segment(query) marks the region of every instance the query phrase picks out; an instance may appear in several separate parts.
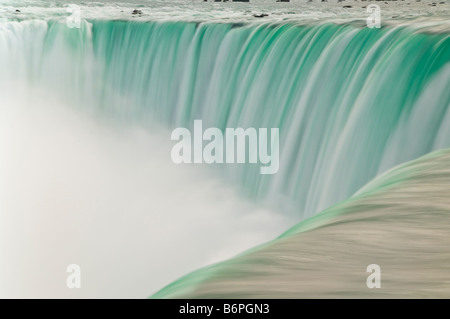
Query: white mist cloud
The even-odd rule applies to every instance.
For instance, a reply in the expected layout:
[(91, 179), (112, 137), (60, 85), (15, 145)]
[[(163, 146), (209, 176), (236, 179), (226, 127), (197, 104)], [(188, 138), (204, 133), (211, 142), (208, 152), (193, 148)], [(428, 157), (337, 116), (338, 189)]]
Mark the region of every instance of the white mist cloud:
[[(230, 257), (254, 245), (270, 239), (282, 232), (288, 225), (283, 216), (260, 208), (242, 198), (232, 188), (222, 185), (205, 166), (173, 165), (170, 156), (171, 143), (169, 131), (150, 132), (139, 128), (97, 121), (39, 93), (9, 92), (8, 97), (3, 93), (0, 117), (0, 297), (131, 297), (144, 298), (186, 273), (204, 265)], [(81, 289), (67, 289), (66, 284), (66, 268), (70, 263), (81, 266)]]

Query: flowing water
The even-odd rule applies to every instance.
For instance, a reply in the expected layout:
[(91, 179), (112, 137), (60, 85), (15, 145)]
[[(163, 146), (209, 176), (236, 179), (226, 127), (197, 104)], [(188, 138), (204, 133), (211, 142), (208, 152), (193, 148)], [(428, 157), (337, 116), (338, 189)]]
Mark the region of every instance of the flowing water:
[[(380, 30), (361, 27), (365, 11), (349, 13), (336, 4), (327, 7), (321, 4), (306, 12), (304, 6), (264, 4), (249, 7), (208, 4), (209, 11), (199, 3), (140, 2), (115, 4), (78, 2), (84, 15), (79, 30), (66, 26), (66, 2), (28, 1), (18, 7), (5, 0), (0, 9), (0, 72), (1, 145), (0, 216), (3, 222), (2, 243), (6, 258), (1, 261), (8, 289), (16, 294), (33, 294), (79, 296), (58, 286), (65, 277), (65, 264), (84, 263), (90, 281), (100, 281), (97, 288), (85, 288), (83, 296), (146, 296), (178, 276), (205, 264), (223, 259), (279, 234), (289, 226), (349, 197), (379, 174), (396, 165), (450, 145), (450, 39), (448, 30), (449, 4), (442, 4), (440, 10), (420, 3), (432, 15), (429, 21), (422, 20), (416, 3), (406, 13), (398, 7), (385, 9), (390, 13), (402, 11), (399, 23), (391, 22)], [(177, 167), (170, 161), (170, 130), (180, 126), (191, 128), (195, 119), (203, 119), (204, 127), (280, 128), (280, 170), (274, 175), (259, 175), (259, 164)], [(268, 19), (256, 20), (250, 14), (256, 10), (271, 12)], [(146, 12), (143, 16), (133, 18), (129, 12), (136, 6)], [(47, 269), (43, 280), (37, 279), (39, 268)], [(26, 271), (30, 265), (36, 265), (36, 272)], [(44, 279), (53, 283), (43, 289)], [(122, 277), (113, 284), (111, 276)], [(11, 273), (22, 279), (14, 281)], [(59, 270), (61, 277), (53, 278)]]

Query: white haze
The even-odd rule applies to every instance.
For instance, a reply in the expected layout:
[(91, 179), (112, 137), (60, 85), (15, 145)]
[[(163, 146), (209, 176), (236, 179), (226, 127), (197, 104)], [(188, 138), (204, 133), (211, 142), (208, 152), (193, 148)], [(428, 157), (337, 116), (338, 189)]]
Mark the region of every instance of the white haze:
[[(197, 268), (232, 256), (259, 243), (273, 238), (289, 226), (289, 222), (279, 214), (264, 210), (245, 200), (233, 189), (221, 184), (205, 166), (174, 165), (170, 158), (170, 132), (162, 130), (150, 134), (148, 130), (101, 122), (66, 106), (42, 92), (25, 93), (9, 91), (8, 97), (2, 92), (0, 111), (0, 297), (78, 298), (83, 297), (147, 297), (170, 282)], [(77, 263), (81, 268), (81, 289), (67, 289), (66, 284), (66, 266)]]

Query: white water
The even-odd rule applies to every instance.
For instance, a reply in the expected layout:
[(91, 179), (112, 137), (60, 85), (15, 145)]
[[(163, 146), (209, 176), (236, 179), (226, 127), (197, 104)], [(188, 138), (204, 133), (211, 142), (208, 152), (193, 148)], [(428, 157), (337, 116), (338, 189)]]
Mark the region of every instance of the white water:
[[(13, 0), (0, 0), (0, 18), (4, 17), (10, 20), (20, 20), (57, 18), (64, 20), (71, 14), (67, 12), (68, 4), (76, 4), (81, 8), (81, 19), (94, 19), (146, 21), (186, 21), (232, 23), (255, 23), (268, 22), (299, 24), (308, 24), (322, 21), (340, 23), (352, 23), (365, 26), (368, 15), (366, 7), (371, 3), (380, 6), (382, 25), (409, 25), (413, 20), (417, 28), (424, 28), (434, 31), (450, 30), (450, 0), (423, 0), (419, 2), (415, 0), (397, 1), (360, 1), (348, 0), (339, 3), (335, 0), (327, 0), (326, 4), (318, 0), (293, 0), (289, 3), (276, 3), (276, 0), (250, 0), (250, 3), (229, 2), (203, 2), (203, 0), (126, 0), (114, 1), (104, 0), (94, 1), (72, 0)], [(253, 14), (265, 13), (269, 15), (263, 19), (255, 18)], [(135, 9), (140, 9), (144, 14), (136, 16), (130, 14)], [(344, 5), (352, 5), (349, 9), (343, 8)], [(22, 12), (15, 12), (18, 8)], [(437, 2), (436, 6), (430, 5)]]

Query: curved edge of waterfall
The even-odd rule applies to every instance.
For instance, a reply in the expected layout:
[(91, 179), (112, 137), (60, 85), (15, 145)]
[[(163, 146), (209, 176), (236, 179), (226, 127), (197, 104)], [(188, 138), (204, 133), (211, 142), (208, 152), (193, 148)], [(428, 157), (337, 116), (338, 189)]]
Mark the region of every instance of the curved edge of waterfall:
[[(444, 284), (450, 281), (450, 273), (446, 271), (450, 258), (450, 213), (450, 199), (447, 194), (450, 177), (450, 149), (434, 152), (407, 163), (395, 167), (366, 185), (352, 197), (296, 225), (275, 240), (255, 248), (227, 261), (203, 268), (185, 276), (162, 289), (150, 298), (356, 298), (450, 297), (450, 288)], [(381, 270), (381, 289), (369, 289), (366, 284), (369, 274), (366, 270), (370, 264), (379, 265)]]

